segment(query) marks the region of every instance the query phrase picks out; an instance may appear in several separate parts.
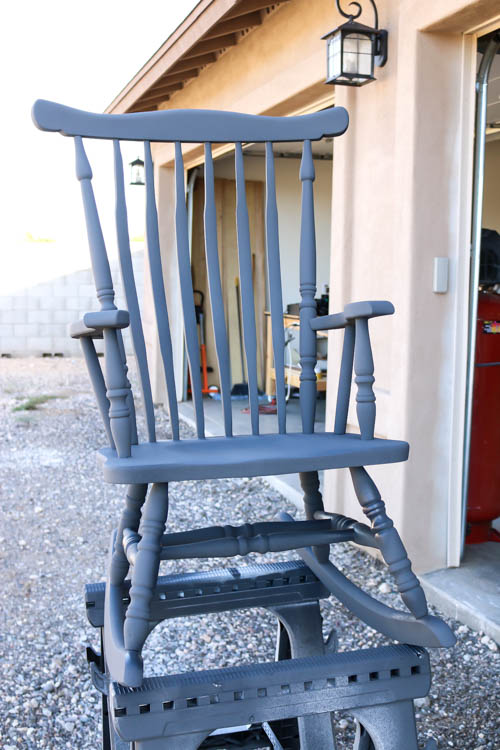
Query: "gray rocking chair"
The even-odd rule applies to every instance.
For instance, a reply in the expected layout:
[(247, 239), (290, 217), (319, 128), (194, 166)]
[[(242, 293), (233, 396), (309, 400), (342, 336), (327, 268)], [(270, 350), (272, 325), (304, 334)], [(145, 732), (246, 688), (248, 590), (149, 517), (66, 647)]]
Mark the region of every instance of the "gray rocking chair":
[[(373, 367), (368, 320), (395, 312), (390, 302), (361, 302), (347, 305), (341, 314), (316, 316), (316, 258), (313, 195), (314, 170), (311, 141), (343, 134), (348, 124), (347, 112), (340, 106), (307, 116), (279, 118), (210, 111), (171, 111), (118, 115), (91, 114), (41, 100), (33, 106), (36, 127), (75, 138), (77, 177), (81, 184), (93, 271), (101, 311), (88, 313), (72, 327), (71, 335), (80, 340), (110, 446), (100, 451), (105, 482), (128, 485), (123, 513), (111, 540), (106, 584), (88, 584), (85, 596), (90, 623), (102, 630), (102, 654), (89, 653), (94, 684), (103, 693), (103, 747), (142, 750), (249, 747), (319, 749), (336, 747), (331, 711), (344, 711), (357, 719), (356, 750), (417, 750), (413, 698), (426, 696), (431, 683), (427, 647), (451, 646), (455, 639), (445, 622), (428, 614), (425, 596), (378, 491), (364, 466), (403, 461), (409, 456), (407, 443), (374, 438), (375, 404)], [(279, 622), (276, 662), (143, 679), (142, 649), (149, 632), (164, 619), (259, 606), (272, 610)], [(260, 476), (300, 472), (307, 520), (297, 521), (284, 512), (278, 521), (165, 533), (169, 483), (177, 480)], [(287, 433), (284, 373), (284, 338), (273, 142), (303, 141), (301, 169), (302, 207), (300, 246), (300, 401), (302, 433)], [(218, 256), (212, 149), (213, 143), (235, 143), (236, 214), (242, 309), (252, 435), (233, 435), (229, 354)], [(206, 438), (197, 332), (190, 263), (182, 142), (205, 144), (205, 244), (209, 291), (220, 380), (225, 436)], [(160, 348), (166, 379), (172, 439), (157, 441), (145, 345), (130, 254), (120, 139), (145, 142), (147, 246)], [(196, 420), (197, 438), (180, 440), (170, 332), (162, 270), (150, 143), (175, 142), (176, 205), (175, 224), (185, 337)], [(276, 379), (278, 432), (259, 435), (255, 312), (242, 143), (265, 143), (267, 265)], [(116, 226), (121, 270), (128, 310), (116, 309), (111, 274), (92, 187), (92, 173), (82, 142), (85, 137), (113, 140), (116, 187)], [(329, 560), (329, 545), (347, 541), (380, 549), (408, 610), (395, 610), (375, 600), (349, 581)], [(371, 627), (401, 644), (339, 654), (324, 645), (318, 600), (332, 594)], [(343, 329), (344, 335), (334, 430), (314, 433), (316, 398), (316, 330)], [(225, 557), (296, 549), (302, 560), (158, 577), (160, 560)], [(323, 510), (317, 470), (349, 467), (357, 497), (371, 525)], [(134, 402), (128, 377), (122, 330), (130, 325), (140, 381), (149, 440), (138, 443)], [(346, 421), (354, 367), (359, 434), (346, 434)], [(93, 340), (104, 338), (105, 372), (103, 376)]]

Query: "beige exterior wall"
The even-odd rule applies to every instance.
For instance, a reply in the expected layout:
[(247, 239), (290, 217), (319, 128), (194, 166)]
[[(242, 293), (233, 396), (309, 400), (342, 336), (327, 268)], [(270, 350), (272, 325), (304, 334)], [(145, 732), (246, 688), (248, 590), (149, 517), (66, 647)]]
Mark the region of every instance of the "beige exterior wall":
[[(484, 24), (493, 13), (492, 3), (440, 2), (399, 2), (388, 0), (379, 4), (380, 19), (390, 32), (389, 63), (377, 73), (377, 83), (358, 90), (336, 88), (336, 102), (348, 108), (352, 123), (345, 137), (336, 143), (333, 197), (331, 290), (339, 308), (349, 299), (389, 298), (395, 303), (395, 318), (372, 323), (378, 415), (377, 431), (384, 436), (406, 439), (411, 445), (410, 458), (406, 464), (372, 470), (416, 568), (420, 572), (459, 563), (461, 466), (466, 348), (466, 311), (470, 220), (475, 51), (473, 35), (463, 36), (475, 25)], [(331, 473), (326, 479), (326, 501), (329, 508), (359, 516), (359, 508), (345, 475)], [(449, 293), (436, 295), (432, 290), (433, 257), (446, 256), (450, 263)], [(334, 394), (329, 392), (327, 414), (332, 419)], [(339, 348), (332, 339), (330, 348), (332, 361)]]
[[(279, 230), (283, 303), (286, 310), (287, 304), (299, 302), (299, 260), (300, 226), (301, 184), (299, 179), (300, 159), (290, 158), (275, 159), (275, 170), (278, 216), (280, 217)], [(329, 283), (330, 261), (331, 213), (332, 191), (332, 161), (315, 159), (314, 163), (316, 175), (315, 184), (315, 204), (317, 259), (317, 275), (318, 293), (323, 292), (323, 286)], [(265, 159), (253, 156), (245, 159), (245, 179), (265, 181)], [(234, 158), (226, 158), (214, 163), (215, 176), (234, 180)]]
[[(336, 102), (349, 109), (351, 124), (347, 134), (335, 143), (332, 214), (331, 296), (333, 311), (352, 300), (386, 298), (395, 302), (396, 316), (372, 322), (378, 412), (377, 433), (411, 442), (410, 461), (404, 465), (374, 469), (373, 474), (419, 572), (459, 563), (461, 466), (467, 322), (466, 305), (468, 282), (476, 30), (499, 13), (498, 0), (378, 0), (380, 24), (389, 30), (389, 61), (385, 68), (376, 71), (378, 81), (360, 89), (336, 88)], [(166, 106), (228, 109), (252, 113), (291, 114), (332, 102), (332, 88), (324, 86), (325, 52), (320, 37), (339, 21), (330, 0), (291, 0), (170, 99)], [(161, 221), (160, 231), (170, 309), (178, 305), (170, 205), (172, 193), (171, 148), (159, 145), (154, 147)], [(345, 472), (332, 472), (324, 480), (327, 507), (361, 517)], [(450, 264), (449, 292), (440, 296), (432, 292), (433, 257), (446, 256)], [(327, 419), (332, 425), (339, 338), (331, 335)], [(180, 322), (172, 315), (174, 350), (177, 356), (182, 349)], [(201, 162), (200, 149), (191, 146), (185, 153), (186, 168)], [(161, 378), (158, 374), (155, 394), (161, 401)]]

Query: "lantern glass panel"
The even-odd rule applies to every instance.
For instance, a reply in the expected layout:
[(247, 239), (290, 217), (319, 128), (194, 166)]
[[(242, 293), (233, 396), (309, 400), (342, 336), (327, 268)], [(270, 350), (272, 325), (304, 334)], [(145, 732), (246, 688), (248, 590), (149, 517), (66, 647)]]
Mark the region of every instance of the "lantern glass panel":
[(339, 31), (332, 36), (328, 41), (327, 50), (327, 71), (329, 79), (339, 76), (341, 73), (341, 32)]
[(345, 35), (343, 47), (343, 63), (342, 68), (344, 73), (350, 74), (354, 76), (358, 75), (364, 77), (372, 75), (373, 71), (372, 41), (368, 36), (358, 33)]
[(132, 182), (136, 184), (143, 182), (142, 167), (139, 165), (135, 165), (132, 169)]
[(137, 159), (130, 163), (130, 185), (144, 185), (144, 164), (141, 159)]

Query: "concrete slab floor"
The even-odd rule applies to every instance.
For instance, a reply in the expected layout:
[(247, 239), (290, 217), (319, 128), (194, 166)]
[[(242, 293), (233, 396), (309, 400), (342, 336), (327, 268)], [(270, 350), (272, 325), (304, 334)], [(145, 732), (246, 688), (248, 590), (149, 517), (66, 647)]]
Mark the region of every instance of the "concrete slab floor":
[(429, 601), (435, 605), (444, 613), (464, 623), (476, 631), (482, 632), (500, 644), (500, 544), (493, 542), (466, 546), (463, 564), (458, 568), (450, 568), (432, 572), (421, 577), (421, 581)]
[[(298, 474), (263, 477), (263, 479), (280, 492), (286, 499), (295, 504), (298, 508), (302, 509), (302, 494)], [(204, 400), (204, 406), (206, 433), (210, 436), (224, 435), (224, 429), (221, 402), (209, 397)], [(233, 429), (235, 434), (251, 434), (250, 416), (242, 412), (248, 405), (248, 401), (244, 399), (232, 400)], [(287, 431), (292, 432), (301, 432), (301, 425), (300, 406), (299, 399), (291, 398), (287, 405)], [(266, 434), (278, 431), (276, 415), (260, 414), (259, 427), (261, 432)], [(195, 427), (194, 411), (192, 401), (179, 402), (179, 414), (190, 426)], [(325, 399), (317, 399), (315, 429), (317, 432), (325, 430)], [(323, 479), (323, 472), (319, 472), (320, 483)], [(263, 398), (262, 403), (268, 403)]]

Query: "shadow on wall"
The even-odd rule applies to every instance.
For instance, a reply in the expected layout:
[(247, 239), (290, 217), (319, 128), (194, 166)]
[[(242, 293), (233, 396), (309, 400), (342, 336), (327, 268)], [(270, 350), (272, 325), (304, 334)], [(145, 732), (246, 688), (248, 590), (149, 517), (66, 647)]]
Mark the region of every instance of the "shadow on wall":
[[(77, 356), (81, 354), (79, 341), (70, 338), (68, 330), (70, 324), (81, 318), (85, 312), (93, 311), (99, 309), (91, 269), (89, 268), (57, 277), (31, 287), (22, 289), (10, 294), (0, 295), (0, 356), (54, 355)], [(132, 252), (132, 258), (139, 299), (141, 304), (144, 273), (144, 248)], [(118, 308), (126, 307), (117, 258), (110, 261), (116, 296), (115, 301)], [(124, 340), (127, 353), (133, 352), (128, 331), (124, 331)], [(96, 340), (96, 348), (98, 352), (102, 351), (102, 341)]]

